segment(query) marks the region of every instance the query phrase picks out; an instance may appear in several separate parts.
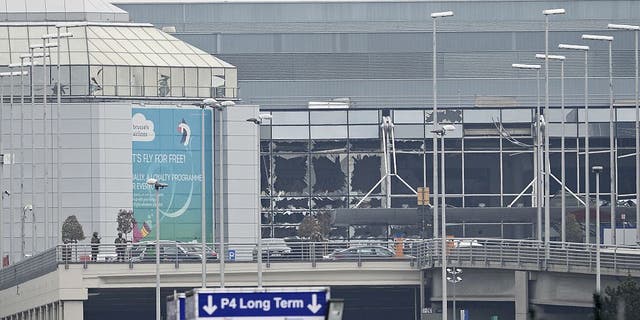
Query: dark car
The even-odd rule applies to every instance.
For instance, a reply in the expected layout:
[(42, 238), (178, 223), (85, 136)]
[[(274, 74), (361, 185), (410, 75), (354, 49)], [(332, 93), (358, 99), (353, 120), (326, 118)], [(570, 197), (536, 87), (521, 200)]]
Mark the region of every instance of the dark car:
[[(160, 261), (182, 261), (186, 262), (193, 261), (201, 261), (201, 252), (202, 248), (200, 244), (195, 244), (183, 243), (172, 241), (160, 241)], [(129, 254), (129, 259), (133, 262), (153, 262), (156, 258), (156, 243), (151, 241), (132, 244)], [(217, 253), (209, 248), (207, 246), (205, 249), (208, 261), (217, 259)]]
[(392, 259), (396, 257), (395, 252), (387, 248), (380, 246), (359, 246), (357, 247), (352, 247), (336, 251), (324, 257), (325, 259), (330, 260), (348, 260), (371, 259)]

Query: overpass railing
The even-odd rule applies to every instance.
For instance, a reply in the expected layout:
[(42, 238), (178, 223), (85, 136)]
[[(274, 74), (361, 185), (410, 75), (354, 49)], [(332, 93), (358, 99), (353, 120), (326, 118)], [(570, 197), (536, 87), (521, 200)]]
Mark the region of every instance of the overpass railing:
[(39, 277), (56, 270), (58, 266), (58, 262), (56, 260), (56, 248), (52, 248), (9, 266), (0, 270), (0, 290), (6, 289), (35, 278)]
[[(449, 265), (486, 266), (494, 266), (500, 268), (594, 273), (596, 269), (596, 258), (597, 248), (596, 244), (550, 242), (548, 246), (541, 241), (531, 240), (485, 239), (459, 239), (453, 238), (446, 241), (446, 257)], [(600, 245), (601, 271), (608, 274), (640, 274), (640, 246), (620, 246)], [(420, 243), (416, 255), (419, 265), (423, 268), (440, 267), (442, 259), (441, 239), (430, 239)]]

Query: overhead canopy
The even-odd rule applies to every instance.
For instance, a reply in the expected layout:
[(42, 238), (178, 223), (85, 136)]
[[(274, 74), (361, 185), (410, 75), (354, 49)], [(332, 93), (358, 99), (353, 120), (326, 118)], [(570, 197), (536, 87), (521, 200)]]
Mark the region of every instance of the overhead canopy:
[[(50, 42), (57, 42), (60, 48), (47, 48), (48, 57), (47, 64), (57, 66), (59, 49), (62, 68), (60, 81), (63, 85), (64, 95), (151, 96), (194, 97), (210, 97), (233, 98), (237, 97), (237, 71), (234, 66), (147, 24), (84, 22), (19, 22), (0, 24), (0, 66), (21, 63), (21, 56), (30, 55), (30, 46), (43, 45), (43, 34), (55, 35), (59, 32), (72, 34), (71, 38), (51, 39)], [(51, 73), (52, 85), (58, 82), (56, 71)], [(42, 58), (35, 58), (36, 63), (41, 63)], [(37, 67), (33, 75), (41, 79), (37, 74)], [(43, 49), (35, 49), (36, 54)]]

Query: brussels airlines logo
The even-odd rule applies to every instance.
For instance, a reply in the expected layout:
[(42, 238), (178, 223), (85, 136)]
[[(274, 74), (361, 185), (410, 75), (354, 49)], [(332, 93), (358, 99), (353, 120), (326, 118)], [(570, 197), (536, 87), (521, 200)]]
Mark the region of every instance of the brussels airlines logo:
[(182, 136), (180, 142), (182, 144), (185, 146), (188, 146), (190, 142), (191, 134), (191, 130), (190, 128), (184, 119), (182, 119), (182, 120), (178, 125), (178, 131)]

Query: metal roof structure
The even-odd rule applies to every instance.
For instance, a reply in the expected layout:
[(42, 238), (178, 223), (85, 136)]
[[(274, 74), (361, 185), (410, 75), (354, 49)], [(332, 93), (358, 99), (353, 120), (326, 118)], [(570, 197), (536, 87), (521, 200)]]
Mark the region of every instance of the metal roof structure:
[(0, 21), (76, 21), (129, 22), (129, 16), (127, 12), (112, 5), (106, 1), (100, 0), (0, 0)]

